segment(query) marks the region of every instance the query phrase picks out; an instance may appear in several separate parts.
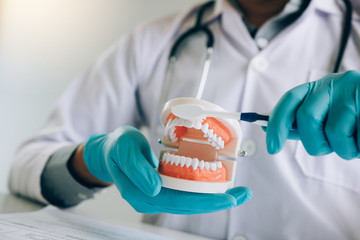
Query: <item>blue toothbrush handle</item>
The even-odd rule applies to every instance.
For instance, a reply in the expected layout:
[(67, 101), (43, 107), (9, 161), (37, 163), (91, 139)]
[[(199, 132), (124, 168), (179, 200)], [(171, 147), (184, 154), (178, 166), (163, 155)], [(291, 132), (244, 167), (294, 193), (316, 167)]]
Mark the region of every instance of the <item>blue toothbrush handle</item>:
[[(249, 122), (262, 126), (267, 127), (269, 116), (268, 114), (261, 114), (254, 112), (242, 112), (240, 116), (240, 120), (243, 121)], [(296, 121), (293, 125), (291, 130), (297, 130), (297, 128)]]
[(269, 116), (268, 114), (261, 114), (254, 112), (242, 112), (240, 116), (240, 120), (243, 121), (254, 123), (261, 126), (265, 126), (266, 127), (268, 122)]

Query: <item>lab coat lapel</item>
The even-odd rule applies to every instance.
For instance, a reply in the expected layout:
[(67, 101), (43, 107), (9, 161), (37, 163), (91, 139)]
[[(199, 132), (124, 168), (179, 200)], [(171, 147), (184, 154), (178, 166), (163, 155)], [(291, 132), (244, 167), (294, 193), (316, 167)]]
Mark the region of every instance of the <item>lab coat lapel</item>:
[(222, 11), (223, 13), (221, 17), (221, 27), (232, 42), (235, 47), (241, 52), (249, 57), (256, 55), (259, 51), (254, 40), (250, 35), (242, 19), (242, 16), (227, 2), (223, 2), (223, 6)]

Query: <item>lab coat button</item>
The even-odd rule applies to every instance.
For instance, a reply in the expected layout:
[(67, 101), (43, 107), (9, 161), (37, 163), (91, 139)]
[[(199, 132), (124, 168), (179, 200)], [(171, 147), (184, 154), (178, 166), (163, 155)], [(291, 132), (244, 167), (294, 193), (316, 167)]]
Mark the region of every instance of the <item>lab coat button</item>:
[(268, 44), (268, 40), (266, 38), (260, 37), (257, 39), (256, 40), (257, 46), (261, 49), (265, 48)]
[(244, 236), (238, 235), (236, 236), (231, 240), (247, 240)]
[(268, 62), (265, 58), (261, 56), (259, 56), (255, 57), (252, 61), (252, 65), (254, 69), (260, 72), (263, 72), (267, 70), (268, 68)]
[(246, 156), (250, 156), (254, 155), (257, 149), (257, 145), (256, 145), (255, 141), (251, 140), (247, 140), (243, 141), (240, 148), (241, 148), (241, 150), (246, 152)]

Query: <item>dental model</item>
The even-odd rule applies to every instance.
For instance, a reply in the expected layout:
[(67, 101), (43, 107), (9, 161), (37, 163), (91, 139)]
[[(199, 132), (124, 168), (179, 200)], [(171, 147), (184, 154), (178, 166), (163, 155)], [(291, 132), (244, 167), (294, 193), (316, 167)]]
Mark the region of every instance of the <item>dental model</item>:
[(160, 156), (160, 162), (158, 170), (163, 182), (164, 187), (185, 191), (204, 193), (222, 193), (234, 186), (236, 166), (236, 161), (228, 159), (237, 159), (242, 136), (242, 134), (239, 122), (236, 120), (208, 117), (201, 120), (188, 120), (177, 117), (171, 111), (171, 107), (181, 104), (198, 104), (207, 110), (220, 111), (226, 111), (219, 106), (203, 100), (191, 98), (177, 98), (169, 101), (165, 104), (161, 115), (165, 128), (165, 132), (161, 141), (164, 146), (173, 150), (162, 150)]

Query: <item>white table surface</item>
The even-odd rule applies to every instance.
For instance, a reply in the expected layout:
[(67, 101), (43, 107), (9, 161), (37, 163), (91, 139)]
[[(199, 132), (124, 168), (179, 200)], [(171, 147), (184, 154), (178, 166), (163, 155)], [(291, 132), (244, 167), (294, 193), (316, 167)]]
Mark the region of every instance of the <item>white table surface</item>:
[[(75, 207), (65, 210), (94, 220), (118, 226), (126, 227), (143, 231), (149, 232), (173, 239), (178, 239), (201, 240), (210, 239), (194, 235), (163, 228), (142, 223), (141, 220), (142, 214), (138, 213), (129, 206), (127, 202), (122, 199), (115, 187), (111, 187), (104, 192), (96, 195), (94, 199), (87, 200)], [(39, 210), (45, 206), (33, 201), (26, 199), (7, 193), (0, 193), (0, 213), (5, 213), (28, 212)]]

